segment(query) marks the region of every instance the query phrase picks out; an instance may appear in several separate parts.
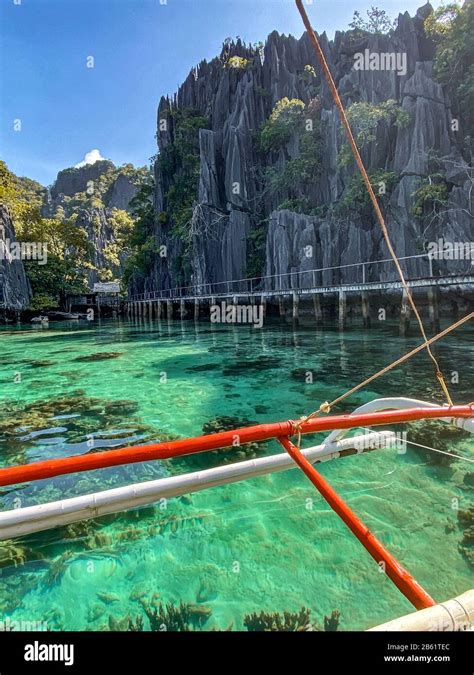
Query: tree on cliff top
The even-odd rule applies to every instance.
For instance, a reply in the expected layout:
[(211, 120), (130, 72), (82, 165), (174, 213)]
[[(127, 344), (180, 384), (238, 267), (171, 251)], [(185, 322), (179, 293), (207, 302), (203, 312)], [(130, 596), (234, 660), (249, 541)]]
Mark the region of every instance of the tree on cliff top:
[(434, 61), (434, 69), (436, 77), (440, 83), (448, 88), (452, 99), (454, 114), (459, 114), (464, 129), (471, 133), (474, 126), (474, 4), (466, 1), (462, 7), (457, 3), (442, 5), (430, 14), (425, 20), (424, 25), (426, 33), (436, 43), (436, 53)]
[(372, 6), (370, 10), (367, 10), (367, 19), (362, 16), (358, 11), (354, 12), (352, 22), (348, 25), (351, 29), (361, 33), (382, 34), (388, 34), (395, 26), (396, 22), (391, 20), (385, 10)]
[(7, 206), (12, 216), (18, 241), (23, 242), (38, 242), (47, 247), (47, 264), (39, 265), (37, 261), (24, 261), (25, 270), (33, 292), (30, 308), (35, 310), (48, 308), (65, 307), (66, 296), (87, 291), (86, 278), (89, 257), (91, 250), (85, 230), (76, 226), (73, 219), (61, 220), (42, 217), (40, 211), (41, 200), (37, 194), (41, 187), (33, 181), (17, 177), (8, 168), (4, 162), (0, 162), (0, 201)]

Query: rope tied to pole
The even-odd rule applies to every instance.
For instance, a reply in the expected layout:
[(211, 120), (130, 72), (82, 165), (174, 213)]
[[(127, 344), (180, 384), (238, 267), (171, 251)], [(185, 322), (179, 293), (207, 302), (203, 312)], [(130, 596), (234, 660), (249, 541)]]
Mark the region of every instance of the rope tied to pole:
[[(329, 403), (327, 402), (323, 403), (318, 410), (309, 415), (301, 417), (301, 423), (319, 415), (322, 412), (329, 412), (337, 404), (341, 402), (364, 387), (368, 384), (394, 369), (394, 368), (408, 360), (416, 354), (430, 345), (444, 337), (465, 323), (474, 318), (474, 311), (467, 315), (434, 336), (426, 342), (422, 343), (412, 350), (403, 355), (346, 392)], [(452, 407), (452, 402), (448, 404)], [(472, 407), (472, 403), (468, 405)]]

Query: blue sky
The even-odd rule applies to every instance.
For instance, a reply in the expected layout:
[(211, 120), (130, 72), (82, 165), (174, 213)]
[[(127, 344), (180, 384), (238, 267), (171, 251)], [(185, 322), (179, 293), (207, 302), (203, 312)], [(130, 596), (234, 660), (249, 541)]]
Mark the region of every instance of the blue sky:
[[(263, 41), (272, 30), (301, 36), (301, 20), (292, 0), (138, 0), (0, 0), (0, 156), (16, 174), (32, 177), (45, 185), (52, 183), (58, 171), (79, 163), (90, 150), (98, 148), (103, 156), (119, 164), (129, 162), (143, 166), (155, 152), (156, 110), (160, 95), (173, 93), (194, 65), (204, 58), (210, 59), (219, 53), (222, 42), (226, 37), (239, 35), (248, 42)], [(406, 9), (413, 15), (423, 0), (316, 0), (306, 8), (318, 32), (326, 30), (331, 37), (335, 30), (347, 28), (354, 10), (364, 11), (373, 4), (385, 9), (393, 18)], [(94, 56), (94, 68), (86, 68), (88, 56)], [(21, 131), (14, 131), (14, 120), (21, 120)]]

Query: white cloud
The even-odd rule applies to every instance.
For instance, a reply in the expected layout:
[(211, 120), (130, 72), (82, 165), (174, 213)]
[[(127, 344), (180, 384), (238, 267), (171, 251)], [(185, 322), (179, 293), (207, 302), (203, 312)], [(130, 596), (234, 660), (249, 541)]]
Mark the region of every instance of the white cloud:
[(91, 164), (93, 164), (98, 161), (106, 159), (101, 155), (98, 149), (94, 149), (89, 152), (85, 154), (84, 160), (75, 165), (75, 168), (79, 168)]

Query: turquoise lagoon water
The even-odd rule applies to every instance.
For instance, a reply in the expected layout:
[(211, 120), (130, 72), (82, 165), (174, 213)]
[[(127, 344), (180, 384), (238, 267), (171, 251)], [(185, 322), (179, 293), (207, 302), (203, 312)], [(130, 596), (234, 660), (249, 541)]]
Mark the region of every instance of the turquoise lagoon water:
[[(200, 628), (241, 629), (244, 615), (254, 611), (295, 611), (305, 605), (319, 623), (335, 608), (341, 612), (340, 630), (363, 629), (412, 610), (406, 601), (297, 469), (214, 489), (138, 511), (12, 541), (0, 546), (0, 618), (22, 621), (47, 621), (50, 629), (102, 630), (125, 625), (124, 617), (142, 615), (142, 601), (205, 604), (213, 613)], [(353, 327), (342, 334), (332, 327), (295, 327), (270, 322), (261, 331), (245, 326), (217, 326), (189, 321), (110, 321), (94, 324), (52, 324), (48, 330), (28, 326), (0, 329), (0, 424), (0, 460), (2, 466), (75, 454), (147, 440), (199, 435), (205, 423), (221, 414), (257, 422), (284, 420), (310, 412), (420, 342), (417, 334), (402, 340), (395, 325), (378, 324), (368, 331)], [(327, 463), (320, 470), (379, 537), (437, 600), (447, 599), (473, 586), (472, 568), (457, 546), (462, 537), (453, 503), (465, 508), (470, 497), (466, 475), (473, 465), (459, 460), (444, 466), (432, 462), (411, 447), (404, 455), (389, 449)], [(182, 461), (178, 464), (155, 462), (86, 473), (0, 490), (1, 510), (59, 499), (196, 468)], [(346, 402), (345, 411), (377, 396), (398, 394), (440, 401), (430, 362), (422, 354)], [(472, 328), (463, 328), (436, 349), (446, 373), (459, 372), (459, 383), (452, 386), (456, 403), (473, 400)], [(473, 442), (464, 434), (450, 446), (459, 455), (472, 458)], [(306, 370), (313, 371), (313, 384), (304, 383)], [(271, 442), (264, 451), (279, 451)], [(90, 359), (97, 352), (109, 358)]]

